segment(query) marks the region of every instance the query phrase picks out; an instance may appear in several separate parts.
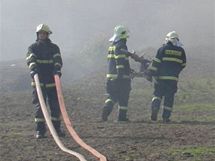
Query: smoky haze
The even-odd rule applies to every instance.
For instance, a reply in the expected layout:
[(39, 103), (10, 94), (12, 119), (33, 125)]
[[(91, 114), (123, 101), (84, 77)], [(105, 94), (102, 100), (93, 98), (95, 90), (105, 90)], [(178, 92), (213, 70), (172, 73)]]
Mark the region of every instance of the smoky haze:
[(149, 47), (159, 47), (163, 41), (167, 32), (175, 30), (180, 34), (181, 40), (185, 47), (191, 47), (202, 46), (206, 48), (210, 48), (211, 54), (214, 54), (215, 36), (215, 11), (214, 13), (215, 4), (214, 0), (140, 0), (93, 0), (89, 1), (79, 0), (38, 0), (34, 1), (24, 0), (1, 0), (0, 10), (1, 38), (1, 54), (1, 61), (17, 59), (24, 59), (28, 46), (36, 40), (35, 27), (42, 22), (48, 24), (53, 32), (51, 39), (60, 46), (63, 57), (72, 56), (73, 53), (79, 53), (82, 48), (100, 36), (108, 39), (112, 35), (113, 27), (117, 24), (124, 24), (129, 28), (130, 32), (129, 47), (139, 50)]

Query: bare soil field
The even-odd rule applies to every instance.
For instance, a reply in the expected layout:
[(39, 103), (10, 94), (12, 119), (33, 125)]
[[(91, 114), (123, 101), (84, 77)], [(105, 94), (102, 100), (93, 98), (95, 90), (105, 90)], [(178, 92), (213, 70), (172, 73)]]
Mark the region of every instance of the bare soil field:
[[(68, 111), (75, 129), (84, 141), (106, 156), (111, 161), (180, 161), (184, 160), (189, 161), (215, 161), (215, 107), (214, 98), (215, 94), (214, 90), (215, 86), (214, 82), (210, 80), (206, 81), (201, 80), (206, 84), (196, 81), (195, 84), (191, 82), (179, 84), (181, 89), (178, 93), (174, 112), (172, 118), (171, 124), (163, 124), (161, 120), (161, 115), (159, 115), (159, 121), (155, 123), (150, 121), (150, 102), (152, 91), (151, 85), (147, 82), (140, 79), (134, 79), (129, 106), (129, 114), (130, 122), (126, 123), (116, 122), (117, 110), (116, 106), (110, 117), (109, 121), (104, 123), (100, 121), (101, 110), (105, 99), (104, 81), (102, 75), (91, 76), (91, 80), (87, 79), (78, 82), (70, 87), (64, 87), (64, 95)], [(34, 124), (33, 120), (34, 110), (31, 101), (31, 91), (28, 90), (24, 92), (10, 92), (0, 95), (0, 161), (76, 161), (77, 159), (66, 154), (59, 149), (48, 131), (47, 138), (39, 140), (34, 139)], [(67, 132), (66, 138), (62, 138), (65, 145), (71, 149), (81, 153), (85, 156), (88, 161), (93, 161), (97, 159), (81, 148), (72, 140)], [(187, 93), (188, 88), (191, 93)], [(202, 97), (206, 98), (203, 101)]]

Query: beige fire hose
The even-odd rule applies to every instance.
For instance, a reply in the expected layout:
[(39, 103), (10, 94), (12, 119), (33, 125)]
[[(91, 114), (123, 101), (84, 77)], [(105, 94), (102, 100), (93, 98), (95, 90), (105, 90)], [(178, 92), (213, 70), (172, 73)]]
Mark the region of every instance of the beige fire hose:
[(48, 112), (47, 109), (43, 96), (40, 85), (39, 77), (37, 73), (36, 75), (35, 73), (34, 78), (36, 84), (36, 88), (39, 100), (44, 117), (51, 134), (53, 137), (56, 143), (62, 151), (63, 151), (72, 155), (76, 157), (81, 161), (86, 161), (86, 160), (83, 155), (80, 154), (65, 147), (59, 138), (53, 125)]
[(65, 106), (62, 90), (61, 83), (60, 79), (58, 75), (55, 75), (54, 77), (57, 91), (58, 99), (59, 100), (60, 108), (64, 122), (70, 134), (77, 143), (82, 147), (88, 151), (96, 157), (101, 161), (107, 161), (106, 157), (90, 146), (85, 143), (79, 136), (74, 129), (70, 120), (67, 112)]

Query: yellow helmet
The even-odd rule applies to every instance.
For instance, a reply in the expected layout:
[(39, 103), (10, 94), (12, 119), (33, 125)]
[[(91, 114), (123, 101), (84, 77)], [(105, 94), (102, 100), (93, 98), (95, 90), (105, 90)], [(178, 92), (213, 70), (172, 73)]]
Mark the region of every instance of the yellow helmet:
[(127, 39), (129, 36), (128, 32), (129, 32), (126, 28), (125, 26), (121, 25), (117, 25), (114, 29), (114, 35), (108, 40), (112, 42), (115, 41), (117, 41), (121, 39)]
[(41, 32), (39, 31), (44, 31), (48, 33), (48, 34), (52, 34), (52, 32), (49, 27), (49, 26), (45, 24), (42, 24), (38, 25), (36, 29), (36, 33)]

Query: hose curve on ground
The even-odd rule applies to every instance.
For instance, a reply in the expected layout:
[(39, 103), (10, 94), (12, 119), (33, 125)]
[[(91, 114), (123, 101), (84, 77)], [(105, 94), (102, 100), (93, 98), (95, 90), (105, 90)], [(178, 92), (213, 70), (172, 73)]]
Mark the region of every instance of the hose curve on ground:
[(39, 77), (37, 73), (36, 75), (35, 73), (34, 78), (36, 84), (36, 88), (39, 100), (42, 110), (44, 117), (51, 134), (53, 137), (56, 143), (62, 151), (63, 151), (72, 155), (76, 157), (81, 161), (87, 161), (84, 157), (84, 156), (80, 154), (65, 147), (59, 138), (50, 118), (45, 102), (43, 96), (42, 91), (40, 85)]

